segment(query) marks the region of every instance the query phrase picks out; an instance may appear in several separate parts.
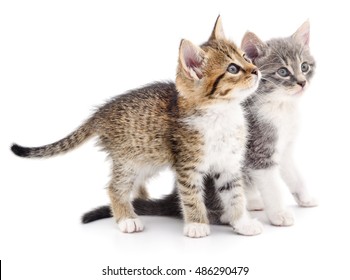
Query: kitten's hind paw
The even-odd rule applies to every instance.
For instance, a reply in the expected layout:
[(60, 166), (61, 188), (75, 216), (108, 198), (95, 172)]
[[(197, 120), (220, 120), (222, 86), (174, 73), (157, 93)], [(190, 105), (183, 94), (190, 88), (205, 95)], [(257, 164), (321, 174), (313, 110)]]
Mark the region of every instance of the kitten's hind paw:
[(289, 209), (285, 209), (285, 210), (278, 211), (276, 212), (268, 213), (268, 217), (272, 225), (279, 226), (290, 226), (294, 224), (294, 217), (293, 213)]
[(124, 219), (118, 222), (119, 229), (123, 232), (126, 233), (130, 233), (143, 231), (144, 227), (140, 219), (138, 218), (130, 219)]
[(301, 195), (297, 193), (293, 193), (293, 197), (300, 207), (314, 207), (318, 206), (318, 202), (316, 198), (312, 197), (311, 197), (308, 195)]
[(255, 219), (247, 218), (243, 218), (239, 220), (234, 224), (233, 228), (236, 233), (243, 235), (251, 236), (260, 234), (263, 230), (263, 226), (262, 223)]
[(199, 238), (207, 236), (210, 234), (210, 228), (208, 224), (198, 223), (187, 223), (189, 224), (185, 224), (184, 231), (184, 235), (185, 235), (192, 238)]

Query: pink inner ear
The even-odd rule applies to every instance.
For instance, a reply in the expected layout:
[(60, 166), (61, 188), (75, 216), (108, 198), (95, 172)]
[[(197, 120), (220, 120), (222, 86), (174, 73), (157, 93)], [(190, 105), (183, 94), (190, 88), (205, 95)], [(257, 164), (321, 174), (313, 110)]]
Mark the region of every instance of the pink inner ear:
[(309, 45), (310, 35), (310, 26), (308, 21), (306, 21), (292, 36), (296, 41), (305, 46), (307, 46)]
[(201, 61), (200, 61), (195, 58), (193, 59), (194, 58), (189, 58), (187, 62), (186, 60), (186, 64), (188, 68), (193, 70), (196, 74), (199, 79), (201, 79), (203, 76), (201, 71), (200, 70), (201, 65), (202, 65)]
[(256, 59), (259, 55), (258, 48), (257, 50), (256, 46), (251, 43), (247, 44), (244, 48), (244, 50), (247, 56), (252, 60)]
[(200, 80), (203, 76), (203, 75), (201, 71), (201, 67), (202, 65), (203, 59), (196, 51), (192, 46), (186, 45), (186, 46), (184, 49), (183, 55), (185, 64), (189, 71), (192, 70), (196, 73), (197, 76)]
[(304, 45), (307, 45), (308, 47), (310, 38), (308, 31), (307, 33), (303, 34), (302, 38), (303, 40)]
[(186, 49), (185, 47), (184, 54), (185, 62), (187, 67), (192, 69), (194, 68), (198, 68), (200, 67), (202, 63), (202, 59), (192, 48), (188, 47)]
[(196, 68), (201, 66), (200, 60), (199, 62), (196, 58), (190, 57), (189, 57), (186, 62), (187, 67), (190, 68)]
[(265, 43), (260, 40), (255, 34), (251, 32), (247, 32), (244, 36), (242, 40), (241, 47), (245, 52), (248, 58), (249, 58), (253, 61), (260, 56), (261, 56), (264, 51), (265, 45)]

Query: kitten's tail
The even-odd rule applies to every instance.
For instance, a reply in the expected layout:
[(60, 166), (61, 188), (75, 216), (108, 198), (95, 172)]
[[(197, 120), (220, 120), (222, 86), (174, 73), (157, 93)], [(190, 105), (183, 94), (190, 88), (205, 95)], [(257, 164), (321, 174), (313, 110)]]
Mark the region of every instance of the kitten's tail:
[[(181, 208), (179, 204), (179, 200), (176, 193), (174, 192), (161, 199), (153, 199), (155, 200), (147, 199), (148, 200), (140, 199), (135, 199), (132, 203), (136, 214), (141, 215), (150, 215), (163, 216), (182, 217)], [(102, 206), (85, 213), (82, 217), (82, 223), (86, 224), (94, 221), (106, 218), (112, 217), (111, 210), (109, 206)]]
[(76, 130), (66, 137), (56, 142), (44, 146), (36, 147), (25, 147), (15, 144), (14, 143), (11, 147), (12, 152), (18, 156), (32, 158), (49, 157), (60, 154), (64, 153), (77, 147), (91, 137), (94, 133), (92, 126), (92, 120), (90, 119)]

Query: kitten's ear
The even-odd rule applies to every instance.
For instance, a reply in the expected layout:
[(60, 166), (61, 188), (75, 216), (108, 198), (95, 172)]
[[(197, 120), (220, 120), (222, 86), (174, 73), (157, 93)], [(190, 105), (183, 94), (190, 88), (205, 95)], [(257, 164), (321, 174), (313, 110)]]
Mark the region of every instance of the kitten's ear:
[(224, 39), (226, 38), (223, 30), (221, 17), (220, 14), (217, 18), (215, 23), (214, 28), (210, 37), (209, 40), (213, 40)]
[(246, 32), (242, 40), (241, 45), (241, 49), (246, 53), (247, 57), (251, 59), (253, 61), (264, 53), (264, 49), (266, 48), (266, 44), (261, 40), (253, 33), (251, 32)]
[(202, 67), (203, 69), (204, 64), (205, 52), (199, 47), (195, 45), (189, 41), (183, 39), (181, 42), (180, 46), (179, 55), (180, 66), (183, 70), (184, 74), (190, 79), (195, 80), (200, 80), (203, 76)]
[(292, 36), (293, 39), (297, 42), (304, 46), (308, 47), (309, 46), (310, 32), (310, 24), (308, 19), (307, 21), (302, 24)]

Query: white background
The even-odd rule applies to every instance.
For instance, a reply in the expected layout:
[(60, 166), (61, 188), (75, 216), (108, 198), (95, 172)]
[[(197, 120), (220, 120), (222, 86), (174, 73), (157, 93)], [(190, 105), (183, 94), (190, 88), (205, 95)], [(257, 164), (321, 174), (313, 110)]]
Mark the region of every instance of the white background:
[[(107, 266), (136, 268), (145, 267), (182, 268), (195, 270), (197, 266), (249, 266), (250, 271), (244, 279), (339, 279), (348, 278), (349, 227), (349, 125), (350, 109), (348, 37), (349, 14), (342, 1), (235, 1), (74, 1), (0, 1), (0, 122), (1, 126), (0, 149), (0, 255), (4, 279), (107, 279), (100, 271)], [(91, 141), (67, 155), (46, 160), (21, 159), (11, 154), (8, 148), (12, 142), (30, 146), (43, 145), (59, 139), (73, 130), (91, 113), (93, 108), (113, 96), (153, 81), (174, 79), (175, 74), (178, 46), (182, 37), (199, 44), (208, 38), (218, 13), (222, 15), (225, 33), (238, 43), (247, 29), (253, 31), (264, 40), (291, 35), (308, 17), (311, 23), (311, 49), (318, 63), (315, 77), (302, 102), (302, 126), (296, 153), (297, 162), (310, 189), (319, 198), (320, 206), (312, 209), (299, 209), (288, 195), (288, 203), (296, 215), (296, 225), (286, 228), (271, 227), (267, 222), (264, 213), (253, 214), (264, 222), (264, 233), (255, 237), (237, 236), (229, 227), (213, 226), (211, 236), (197, 240), (182, 236), (182, 221), (168, 218), (143, 217), (146, 228), (143, 233), (127, 235), (119, 232), (113, 220), (109, 219), (86, 225), (80, 224), (80, 215), (91, 208), (109, 202), (104, 188), (108, 182), (109, 164)], [(149, 184), (151, 192), (155, 197), (168, 192), (172, 189), (172, 176), (167, 171)], [(193, 275), (184, 277), (159, 277), (156, 279), (197, 279)], [(235, 277), (217, 276), (212, 279), (229, 279)], [(121, 276), (108, 279), (135, 279)]]

